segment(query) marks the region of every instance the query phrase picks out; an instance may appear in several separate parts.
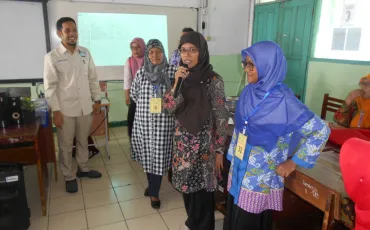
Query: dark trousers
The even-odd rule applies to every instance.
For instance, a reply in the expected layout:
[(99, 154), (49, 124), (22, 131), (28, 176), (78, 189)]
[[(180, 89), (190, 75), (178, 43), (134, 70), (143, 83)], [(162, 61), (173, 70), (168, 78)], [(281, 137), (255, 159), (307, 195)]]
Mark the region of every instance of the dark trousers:
[(127, 119), (128, 121), (128, 134), (131, 140), (133, 126), (134, 122), (135, 115), (136, 109), (136, 104), (132, 99), (130, 100), (131, 102), (129, 106)]
[(162, 176), (149, 173), (147, 173), (148, 185), (148, 194), (151, 198), (152, 197), (158, 198), (159, 196), (159, 192), (162, 180)]
[(214, 192), (209, 192), (202, 190), (194, 193), (184, 194), (183, 193), (183, 197), (188, 218), (184, 224), (191, 230), (215, 230), (215, 216), (214, 214), (215, 208)]
[(233, 196), (229, 194), (227, 198), (226, 217), (225, 215), (223, 230), (272, 230), (272, 210), (267, 210), (259, 214), (249, 213), (234, 204), (234, 200)]

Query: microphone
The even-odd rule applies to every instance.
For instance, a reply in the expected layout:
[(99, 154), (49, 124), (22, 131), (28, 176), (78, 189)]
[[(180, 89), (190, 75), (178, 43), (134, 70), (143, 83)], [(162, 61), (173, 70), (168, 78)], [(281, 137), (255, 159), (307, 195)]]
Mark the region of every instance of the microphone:
[[(178, 95), (181, 88), (183, 82), (183, 78), (179, 78), (178, 81), (178, 82), (175, 89), (174, 93), (174, 97), (177, 98)], [(186, 68), (188, 68), (188, 66), (189, 65), (185, 64), (180, 65)]]

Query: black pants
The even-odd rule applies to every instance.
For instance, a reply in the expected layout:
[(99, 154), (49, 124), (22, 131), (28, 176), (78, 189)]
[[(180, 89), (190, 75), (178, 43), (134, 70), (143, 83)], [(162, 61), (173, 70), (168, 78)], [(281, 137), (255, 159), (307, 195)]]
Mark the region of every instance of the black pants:
[(234, 204), (234, 200), (233, 196), (229, 194), (227, 198), (226, 217), (225, 215), (223, 230), (272, 230), (272, 210), (267, 210), (259, 214), (249, 213)]
[(130, 100), (131, 102), (129, 106), (127, 119), (128, 121), (128, 134), (130, 139), (131, 139), (133, 126), (134, 122), (135, 115), (136, 109), (136, 104), (132, 99)]
[(214, 204), (215, 203), (214, 196), (214, 192), (206, 192), (205, 189), (197, 192), (188, 194), (183, 194), (183, 197), (188, 218), (184, 224), (191, 230), (215, 230), (215, 217), (214, 213), (215, 209)]
[(148, 185), (148, 194), (150, 197), (154, 197), (158, 198), (159, 197), (159, 193), (162, 180), (162, 176), (149, 173), (147, 173)]

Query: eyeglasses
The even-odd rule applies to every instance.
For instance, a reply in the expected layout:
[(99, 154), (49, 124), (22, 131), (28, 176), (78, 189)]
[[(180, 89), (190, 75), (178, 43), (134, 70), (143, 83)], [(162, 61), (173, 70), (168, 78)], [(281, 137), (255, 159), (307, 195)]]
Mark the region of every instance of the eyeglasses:
[(195, 48), (191, 48), (185, 49), (187, 48), (181, 48), (180, 51), (181, 54), (183, 54), (187, 53), (192, 55), (193, 54), (197, 53), (198, 51), (199, 50)]
[(242, 61), (242, 66), (244, 70), (246, 67), (251, 71), (253, 71), (254, 67), (254, 64), (252, 62)]

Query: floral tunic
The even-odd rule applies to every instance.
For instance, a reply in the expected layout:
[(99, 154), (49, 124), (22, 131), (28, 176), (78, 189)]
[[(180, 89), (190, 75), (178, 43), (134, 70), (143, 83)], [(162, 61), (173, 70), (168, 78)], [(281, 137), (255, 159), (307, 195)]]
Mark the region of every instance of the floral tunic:
[[(311, 168), (315, 165), (316, 161), (330, 134), (330, 130), (324, 121), (316, 116), (310, 120), (299, 130), (295, 133), (291, 133), (285, 136), (280, 137), (275, 147), (271, 152), (267, 152), (263, 149), (257, 146), (252, 147), (250, 154), (246, 172), (244, 176), (240, 190), (238, 202), (238, 206), (244, 210), (251, 213), (260, 213), (268, 209), (282, 211), (282, 204), (284, 185), (284, 179), (276, 174), (276, 167), (287, 160), (290, 145), (293, 135), (300, 135), (301, 141), (298, 149), (295, 153), (292, 159), (299, 167)], [(230, 191), (233, 168), (233, 160), (237, 142), (237, 137), (238, 133), (234, 130), (227, 157), (231, 162), (228, 184), (228, 191)]]
[[(173, 146), (173, 161), (172, 166), (173, 170), (172, 183), (175, 189), (183, 193), (193, 193), (203, 189), (209, 192), (215, 191), (217, 186), (216, 164), (216, 153), (224, 154), (224, 145), (227, 135), (226, 130), (228, 123), (229, 113), (225, 104), (224, 84), (221, 77), (216, 76), (212, 79), (209, 79), (207, 83), (207, 89), (209, 100), (212, 106), (212, 110), (207, 121), (203, 126), (202, 130), (195, 136), (187, 131), (176, 119), (175, 124), (175, 130)], [(176, 99), (171, 92), (165, 95), (164, 104), (164, 109), (170, 113), (174, 113), (178, 107), (184, 100), (180, 93)]]

